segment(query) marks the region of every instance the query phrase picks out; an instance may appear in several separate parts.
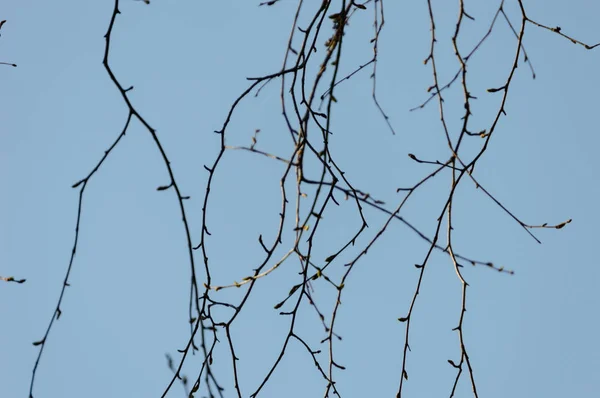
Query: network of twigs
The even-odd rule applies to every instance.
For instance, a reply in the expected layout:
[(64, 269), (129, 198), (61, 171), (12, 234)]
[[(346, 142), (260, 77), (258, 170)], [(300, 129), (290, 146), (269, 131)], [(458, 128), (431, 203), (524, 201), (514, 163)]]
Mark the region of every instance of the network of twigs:
[[(342, 367), (335, 361), (336, 320), (346, 281), (356, 265), (393, 222), (402, 223), (427, 243), (429, 248), (417, 266), (419, 276), (407, 311), (398, 318), (404, 327), (402, 366), (399, 370), (397, 396), (401, 398), (408, 375), (411, 323), (426, 269), (433, 251), (445, 253), (452, 264), (462, 287), (462, 301), (455, 330), (459, 337), (460, 357), (447, 362), (457, 371), (450, 395), (454, 395), (459, 381), (463, 376), (469, 379), (474, 397), (478, 397), (477, 386), (463, 331), (469, 285), (463, 275), (463, 265), (468, 264), (487, 267), (503, 273), (513, 273), (488, 261), (476, 260), (456, 253), (453, 244), (453, 200), (457, 187), (463, 182), (472, 184), (494, 202), (534, 239), (532, 228), (562, 228), (568, 223), (531, 225), (521, 220), (488, 191), (475, 175), (476, 166), (488, 147), (505, 110), (514, 76), (521, 61), (528, 64), (534, 77), (533, 67), (525, 52), (523, 41), (528, 27), (542, 28), (589, 49), (595, 48), (566, 35), (559, 27), (550, 27), (530, 19), (522, 0), (512, 0), (520, 6), (521, 20), (513, 24), (504, 10), (505, 0), (501, 1), (486, 33), (475, 46), (467, 51), (459, 47), (458, 42), (464, 23), (473, 19), (461, 0), (451, 44), (459, 66), (453, 78), (446, 82), (439, 81), (436, 50), (439, 45), (432, 3), (428, 0), (431, 37), (429, 54), (423, 62), (431, 68), (432, 82), (428, 90), (430, 96), (416, 110), (437, 102), (441, 124), (442, 137), (448, 145), (449, 155), (446, 160), (425, 160), (409, 153), (410, 158), (416, 162), (436, 166), (411, 187), (398, 189), (402, 196), (392, 208), (352, 184), (332, 155), (330, 145), (331, 125), (337, 86), (365, 70), (371, 70), (373, 102), (393, 134), (394, 128), (377, 97), (377, 69), (380, 37), (385, 25), (384, 0), (368, 0), (363, 3), (348, 0), (313, 2), (299, 0), (281, 65), (274, 73), (248, 79), (248, 87), (234, 100), (220, 129), (214, 132), (220, 137), (220, 145), (215, 162), (206, 166), (207, 186), (203, 202), (199, 242), (193, 242), (184, 192), (174, 173), (168, 156), (154, 128), (129, 97), (130, 90), (111, 69), (110, 58), (114, 27), (118, 22), (120, 0), (115, 0), (105, 37), (104, 67), (128, 110), (128, 117), (120, 133), (91, 171), (72, 187), (80, 191), (72, 253), (57, 304), (43, 337), (33, 344), (40, 350), (31, 377), (30, 394), (32, 398), (36, 375), (55, 320), (60, 318), (62, 305), (78, 245), (83, 198), (89, 183), (122, 140), (134, 118), (143, 125), (161, 154), (170, 181), (157, 189), (172, 192), (180, 212), (187, 241), (190, 276), (189, 318), (190, 322), (190, 337), (177, 359), (169, 358), (168, 364), (174, 373), (162, 393), (163, 398), (179, 379), (190, 397), (203, 391), (210, 396), (224, 396), (224, 389), (213, 370), (213, 355), (217, 344), (227, 344), (230, 355), (236, 396), (242, 397), (238, 376), (236, 344), (230, 330), (261, 279), (266, 278), (291, 257), (296, 257), (301, 265), (299, 280), (291, 286), (289, 293), (275, 308), (289, 318), (289, 330), (277, 358), (264, 378), (249, 396), (256, 397), (270, 380), (292, 341), (299, 342), (308, 352), (325, 384), (324, 396), (341, 395), (336, 386), (336, 372)], [(281, 201), (279, 226), (272, 239), (266, 242), (260, 234), (257, 242), (265, 252), (260, 264), (248, 264), (249, 272), (230, 284), (221, 286), (213, 284), (212, 267), (208, 254), (210, 233), (206, 221), (212, 205), (211, 189), (225, 152), (241, 149), (286, 165), (280, 180)], [(474, 99), (468, 85), (469, 62), (498, 23), (507, 23), (514, 34), (514, 59), (501, 86), (488, 89), (489, 95), (501, 96), (500, 103), (486, 130), (471, 131), (471, 104)], [(260, 91), (263, 86), (280, 83), (281, 111), (292, 146), (287, 155), (269, 153), (258, 149), (256, 134), (250, 146), (226, 146), (229, 123), (240, 103)], [(351, 200), (362, 223), (351, 238), (324, 261), (313, 257), (313, 250), (319, 243), (314, 237), (324, 216), (341, 195)], [(414, 192), (435, 178), (447, 177), (450, 183), (446, 201), (436, 216), (437, 227), (433, 236), (428, 236), (408, 221), (402, 211)], [(344, 61), (344, 37), (353, 18), (365, 18), (369, 12), (373, 21), (372, 58), (344, 77), (338, 71)], [(302, 302), (313, 306), (322, 318), (328, 355), (324, 358), (296, 332), (296, 314)], [(449, 131), (443, 92), (456, 83), (461, 86), (464, 104), (461, 131)], [(337, 297), (330, 314), (323, 314), (311, 296), (309, 283), (322, 278), (336, 290)], [(205, 359), (193, 378), (183, 377), (182, 370), (187, 357), (196, 351)], [(281, 249), (286, 220), (293, 219), (295, 239), (282, 257), (275, 258), (276, 249)], [(373, 235), (350, 262), (338, 261), (368, 228)], [(242, 299), (237, 303), (219, 301), (218, 291), (233, 287), (245, 289)], [(368, 225), (363, 210), (366, 206), (387, 216), (383, 225)], [(480, 149), (475, 156), (466, 157), (461, 150), (462, 141), (480, 139)], [(212, 309), (221, 306), (231, 309), (231, 316), (225, 320), (214, 319)], [(336, 280), (328, 274), (335, 266), (343, 269), (343, 276)], [(301, 9), (310, 14), (309, 23), (299, 25)], [(276, 7), (279, 0), (272, 0), (259, 5)], [(310, 176), (307, 169), (321, 171)], [(290, 179), (296, 189), (289, 190)]]

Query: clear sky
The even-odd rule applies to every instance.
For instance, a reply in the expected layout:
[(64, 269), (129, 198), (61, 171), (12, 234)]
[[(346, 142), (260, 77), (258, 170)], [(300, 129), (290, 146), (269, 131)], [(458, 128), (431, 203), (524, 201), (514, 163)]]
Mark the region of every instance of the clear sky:
[[(528, 24), (524, 44), (537, 76), (521, 61), (510, 91), (506, 111), (475, 174), (484, 187), (527, 224), (573, 222), (561, 230), (533, 230), (543, 244), (537, 244), (520, 226), (467, 180), (457, 193), (454, 208), (454, 246), (459, 254), (515, 270), (512, 276), (478, 266), (463, 269), (469, 284), (465, 336), (480, 397), (593, 397), (600, 391), (600, 351), (598, 229), (600, 223), (599, 130), (600, 48), (588, 51), (553, 33)], [(1, 4), (0, 61), (18, 64), (16, 68), (0, 64), (0, 275), (28, 279), (24, 284), (0, 283), (0, 381), (2, 398), (26, 397), (38, 348), (31, 344), (42, 337), (56, 304), (73, 245), (79, 191), (70, 187), (90, 172), (122, 130), (128, 110), (103, 67), (104, 38), (114, 2), (22, 1)], [(177, 358), (188, 339), (189, 265), (178, 203), (172, 190), (158, 192), (156, 188), (169, 182), (165, 166), (148, 132), (136, 120), (85, 190), (78, 249), (59, 321), (54, 324), (41, 361), (34, 390), (34, 397), (159, 397), (171, 377), (164, 354)], [(122, 0), (113, 35), (111, 66), (124, 87), (134, 86), (129, 99), (158, 133), (184, 195), (194, 244), (198, 242), (208, 173), (202, 167), (213, 163), (220, 145), (213, 131), (221, 128), (231, 104), (248, 85), (247, 77), (276, 72), (280, 68), (297, 2), (284, 0), (272, 7), (258, 7), (259, 1), (219, 1), (157, 0), (150, 3)], [(426, 100), (432, 69), (422, 64), (429, 51), (429, 16), (426, 2), (385, 2), (386, 24), (381, 37), (378, 88), (379, 99), (397, 133), (393, 136), (371, 100), (370, 68), (337, 87), (330, 148), (352, 184), (395, 208), (403, 198), (395, 189), (412, 185), (432, 169), (407, 157), (444, 161), (449, 157), (435, 102), (419, 112), (408, 111)], [(427, 244), (400, 222), (393, 224), (353, 270), (346, 285), (335, 327), (343, 339), (335, 344), (337, 362), (347, 368), (336, 372), (337, 387), (344, 397), (394, 397), (398, 387), (405, 327), (396, 318), (406, 315)], [(215, 284), (226, 285), (249, 275), (262, 254), (257, 235), (273, 239), (279, 216), (281, 163), (249, 153), (228, 150), (216, 175), (207, 220), (212, 235), (207, 239)], [(431, 258), (412, 321), (406, 397), (448, 397), (456, 372), (446, 360), (458, 360), (460, 351), (455, 328), (460, 314), (460, 284), (448, 257), (438, 253)], [(244, 398), (254, 392), (276, 358), (290, 323), (273, 308), (297, 282), (298, 262), (291, 261), (257, 283), (255, 292), (232, 329), (237, 345), (240, 387)], [(279, 106), (279, 81), (241, 103), (228, 129), (227, 145), (250, 145), (255, 129), (260, 129), (257, 148), (288, 156), (290, 144)], [(485, 91), (505, 82), (517, 42), (506, 23), (499, 19), (496, 30), (470, 64), (473, 94), (478, 97), (472, 124), (488, 128), (499, 97)], [(524, 1), (529, 17), (592, 45), (600, 40), (600, 3), (589, 1)], [(261, 397), (322, 397), (325, 384), (304, 347), (294, 342)], [(351, 202), (342, 202), (325, 217), (313, 256), (324, 261), (361, 225)], [(431, 237), (450, 182), (448, 173), (415, 194), (401, 214)], [(352, 19), (340, 73), (344, 76), (371, 58), (372, 5)], [(448, 39), (456, 20), (458, 2), (433, 1), (439, 32), (440, 81), (446, 82), (458, 70)], [(465, 4), (475, 22), (468, 22), (461, 44), (467, 52), (486, 31), (497, 5)], [(327, 335), (311, 306), (300, 309), (298, 332), (327, 360), (326, 346), (318, 343)], [(235, 396), (230, 357), (223, 334), (214, 356), (214, 370), (228, 397)], [(339, 279), (344, 265), (379, 229), (386, 217), (372, 209), (364, 210), (370, 226), (363, 239), (330, 272)], [(334, 292), (323, 280), (313, 282), (314, 295), (327, 318), (332, 313)], [(461, 113), (460, 85), (448, 92), (449, 123), (455, 133)], [(236, 301), (246, 287), (216, 292), (215, 299)], [(197, 355), (186, 364), (183, 372), (194, 379), (200, 362)], [(505, 10), (518, 26), (516, 0), (507, 0)], [(458, 396), (470, 396), (468, 378), (462, 377)], [(168, 396), (184, 397), (183, 387), (177, 383)], [(307, 12), (319, 2), (305, 1)]]

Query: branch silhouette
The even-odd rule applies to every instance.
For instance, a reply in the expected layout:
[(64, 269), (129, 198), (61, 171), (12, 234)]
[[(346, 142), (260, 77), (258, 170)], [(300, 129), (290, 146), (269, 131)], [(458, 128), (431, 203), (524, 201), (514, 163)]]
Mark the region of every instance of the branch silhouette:
[[(422, 110), (437, 103), (440, 133), (437, 139), (445, 144), (445, 161), (407, 154), (421, 172), (412, 180), (418, 182), (394, 189), (391, 201), (387, 192), (369, 193), (354, 174), (346, 170), (338, 150), (336, 119), (341, 112), (335, 106), (345, 98), (342, 89), (371, 70), (368, 99), (389, 135), (400, 135), (378, 95), (382, 88), (377, 72), (382, 58), (381, 38), (387, 25), (384, 0), (321, 2), (297, 1), (281, 63), (262, 76), (246, 77), (245, 86), (232, 101), (214, 133), (219, 140), (214, 161), (205, 161), (202, 177), (206, 185), (199, 209), (192, 209), (184, 184), (178, 180), (160, 135), (130, 96), (133, 86), (127, 86), (111, 67), (121, 2), (116, 0), (106, 28), (103, 64), (109, 83), (117, 90), (127, 114), (121, 130), (89, 172), (71, 187), (79, 191), (76, 222), (71, 253), (57, 302), (42, 338), (33, 343), (39, 350), (31, 375), (29, 397), (33, 398), (36, 377), (43, 363), (41, 359), (55, 322), (59, 320), (76, 257), (81, 226), (85, 219), (84, 199), (86, 190), (116, 147), (125, 140), (133, 120), (139, 122), (150, 137), (168, 177), (157, 193), (172, 195), (184, 235), (189, 276), (187, 309), (189, 332), (176, 355), (166, 354), (169, 377), (159, 394), (166, 398), (177, 382), (182, 384), (186, 396), (259, 396), (276, 378), (276, 373), (294, 343), (303, 349), (323, 384), (323, 396), (343, 396), (337, 377), (346, 369), (339, 354), (343, 332), (339, 326), (340, 307), (345, 300), (352, 275), (394, 223), (406, 229), (427, 247), (415, 268), (416, 282), (404, 310), (397, 318), (404, 330), (400, 345), (402, 352), (396, 379), (398, 398), (405, 394), (413, 359), (411, 345), (420, 293), (425, 285), (434, 253), (442, 253), (460, 284), (460, 304), (456, 309), (456, 323), (450, 330), (457, 332), (459, 357), (446, 360), (456, 373), (448, 390), (450, 397), (456, 396), (459, 382), (468, 383), (474, 397), (481, 396), (476, 382), (477, 366), (469, 355), (465, 322), (470, 290), (467, 264), (512, 276), (515, 271), (469, 254), (470, 248), (457, 245), (454, 212), (458, 187), (474, 187), (503, 212), (517, 229), (523, 229), (537, 244), (542, 242), (531, 229), (563, 229), (572, 219), (554, 224), (527, 222), (504, 204), (477, 172), (479, 162), (490, 147), (508, 105), (519, 63), (527, 63), (532, 79), (537, 77), (525, 47), (525, 35), (529, 28), (542, 28), (591, 51), (600, 44), (590, 45), (528, 17), (522, 0), (516, 0), (520, 10), (520, 24), (513, 24), (504, 10), (505, 1), (501, 0), (491, 20), (482, 25), (488, 29), (468, 52), (460, 44), (467, 23), (478, 23), (461, 0), (450, 41), (441, 41), (434, 2), (427, 0), (430, 35), (425, 65), (431, 73), (427, 99), (409, 111)], [(277, 225), (267, 232), (257, 226), (253, 244), (260, 249), (261, 257), (243, 263), (243, 272), (223, 281), (212, 254), (218, 250), (211, 239), (209, 216), (220, 203), (215, 187), (221, 180), (227, 153), (246, 153), (250, 159), (260, 158), (278, 165), (278, 204), (271, 209), (277, 218)], [(287, 282), (288, 293), (272, 306), (286, 322), (286, 332), (272, 362), (253, 386), (243, 385), (239, 363), (242, 342), (234, 334), (242, 315), (250, 311), (249, 301), (264, 291), (267, 280), (281, 273), (284, 264), (297, 272)], [(473, 120), (477, 89), (470, 79), (471, 60), (488, 43), (488, 39), (502, 19), (507, 23), (514, 54), (501, 82), (485, 78), (488, 89), (481, 97), (498, 99), (491, 117), (482, 122)], [(286, 143), (276, 150), (267, 150), (261, 129), (254, 129), (250, 145), (231, 145), (233, 119), (240, 114), (241, 105), (261, 95), (263, 88), (279, 83), (279, 105), (272, 117), (281, 119)], [(435, 181), (445, 183), (441, 205), (431, 215), (433, 231), (419, 228), (406, 209), (417, 193)], [(341, 206), (342, 198), (351, 209), (353, 225), (335, 247), (322, 238), (325, 220)], [(357, 20), (372, 21), (373, 31), (366, 36), (372, 55), (355, 64), (348, 60), (348, 35)], [(300, 307), (307, 306), (316, 315), (323, 337), (317, 346), (302, 335)], [(442, 49), (451, 49), (459, 70), (442, 62), (439, 54)], [(212, 362), (216, 356), (230, 363), (230, 375), (217, 372)], [(184, 374), (184, 367), (195, 354), (202, 358), (191, 375)], [(455, 88), (462, 97), (458, 107), (451, 108), (446, 100)], [(266, 9), (283, 6), (280, 0), (258, 3)], [(188, 217), (193, 210), (201, 214), (201, 221), (195, 224)], [(315, 292), (325, 291), (334, 299), (322, 301)], [(234, 298), (223, 294), (236, 288), (240, 294)], [(449, 121), (460, 118), (460, 128), (452, 128)], [(2, 277), (2, 281), (22, 283), (26, 280)], [(440, 77), (451, 71), (449, 81)], [(323, 251), (330, 253), (324, 260), (321, 256)], [(378, 223), (372, 214), (383, 217)]]

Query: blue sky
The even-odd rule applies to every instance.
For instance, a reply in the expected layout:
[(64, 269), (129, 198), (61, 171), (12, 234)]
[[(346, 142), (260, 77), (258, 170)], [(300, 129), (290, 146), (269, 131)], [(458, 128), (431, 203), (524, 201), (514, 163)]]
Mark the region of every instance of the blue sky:
[[(534, 80), (526, 64), (520, 64), (510, 91), (506, 111), (475, 174), (479, 181), (518, 217), (531, 224), (573, 222), (561, 230), (533, 230), (541, 245), (467, 180), (458, 190), (454, 204), (454, 243), (456, 252), (515, 270), (512, 276), (477, 267), (466, 267), (463, 274), (469, 283), (465, 336), (480, 397), (588, 397), (600, 390), (600, 324), (598, 317), (600, 271), (596, 247), (600, 196), (597, 123), (600, 51), (588, 51), (550, 32), (528, 25), (524, 44), (537, 74)], [(69, 187), (89, 173), (121, 131), (128, 110), (103, 68), (104, 37), (113, 8), (113, 2), (64, 2), (13, 2), (1, 8), (0, 61), (19, 64), (1, 67), (0, 130), (0, 275), (27, 279), (26, 284), (0, 283), (0, 379), (5, 397), (26, 397), (37, 350), (31, 343), (41, 338), (55, 307), (73, 243), (79, 191)], [(171, 377), (164, 354), (176, 355), (188, 340), (189, 264), (177, 201), (172, 191), (156, 192), (156, 188), (169, 182), (166, 169), (148, 132), (135, 120), (126, 135), (86, 187), (78, 250), (59, 321), (54, 324), (37, 374), (34, 397), (144, 397), (160, 395)], [(258, 7), (258, 1), (211, 2), (157, 0), (149, 4), (123, 0), (113, 34), (111, 64), (135, 106), (157, 132), (184, 193), (193, 241), (198, 243), (207, 173), (202, 166), (212, 164), (220, 148), (217, 135), (232, 102), (249, 84), (246, 78), (279, 70), (297, 2), (284, 0), (272, 7)], [(394, 207), (403, 199), (395, 188), (412, 185), (431, 170), (410, 160), (409, 152), (425, 159), (445, 161), (449, 156), (435, 102), (419, 112), (408, 111), (426, 99), (432, 70), (422, 62), (429, 52), (429, 22), (426, 2), (403, 4), (385, 2), (386, 24), (381, 37), (378, 96), (397, 133), (392, 135), (371, 100), (370, 69), (337, 87), (331, 141), (333, 155), (355, 186)], [(334, 344), (337, 359), (347, 370), (334, 373), (342, 396), (396, 396), (405, 328), (396, 319), (406, 314), (418, 274), (413, 265), (422, 261), (428, 246), (401, 223), (394, 223), (356, 266), (347, 281), (336, 324), (343, 340)], [(273, 239), (279, 217), (281, 164), (247, 152), (227, 151), (214, 180), (207, 221), (212, 234), (208, 243), (215, 284), (229, 284), (250, 274), (262, 254), (257, 234)], [(448, 396), (456, 373), (446, 360), (460, 358), (455, 328), (460, 310), (460, 284), (448, 258), (438, 253), (431, 258), (412, 321), (406, 397)], [(273, 308), (297, 281), (298, 262), (291, 261), (261, 281), (234, 325), (242, 396), (250, 396), (274, 362), (290, 323)], [(227, 134), (227, 145), (250, 145), (255, 129), (260, 129), (257, 148), (288, 156), (291, 143), (280, 115), (279, 82), (266, 86), (257, 98), (248, 97), (235, 113)], [(484, 91), (505, 81), (517, 43), (507, 25), (502, 21), (470, 64), (473, 93), (480, 98), (474, 108), (473, 125), (488, 127), (499, 97)], [(525, 1), (529, 17), (592, 45), (600, 39), (597, 27), (598, 3)], [(322, 396), (325, 385), (304, 348), (294, 343), (261, 395), (267, 397)], [(448, 173), (416, 192), (401, 214), (431, 237), (450, 182)], [(325, 216), (313, 255), (324, 260), (361, 225), (350, 200)], [(353, 17), (340, 71), (343, 76), (371, 58), (372, 11)], [(439, 33), (440, 80), (446, 82), (457, 69), (449, 39), (457, 14), (456, 3), (433, 2)], [(467, 24), (462, 44), (466, 52), (486, 30), (497, 5), (465, 4), (476, 22)], [(300, 309), (298, 332), (317, 349), (325, 333), (311, 306)], [(357, 247), (332, 268), (330, 277), (340, 278), (344, 266), (377, 231), (387, 218), (372, 209), (364, 210), (370, 226)], [(219, 344), (215, 352), (214, 369), (228, 397), (235, 395), (227, 345)], [(322, 279), (313, 283), (315, 297), (329, 317), (336, 293)], [(447, 93), (449, 124), (455, 132), (461, 114), (460, 85)], [(238, 301), (243, 289), (215, 292), (215, 299)], [(194, 379), (200, 362), (197, 355), (185, 364), (184, 372)], [(518, 26), (516, 1), (507, 1), (506, 10)], [(470, 385), (463, 377), (458, 396), (469, 396)], [(185, 396), (178, 383), (168, 396)]]

